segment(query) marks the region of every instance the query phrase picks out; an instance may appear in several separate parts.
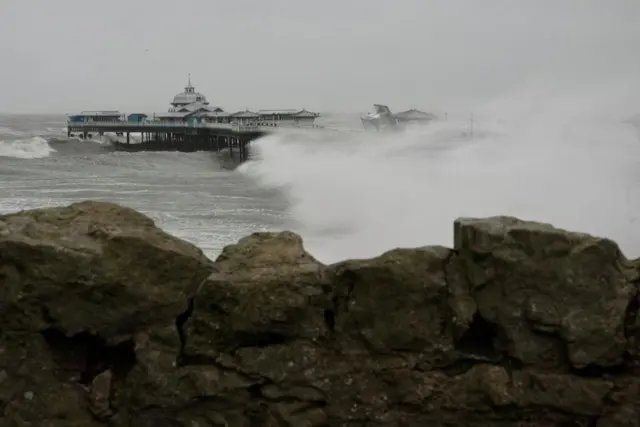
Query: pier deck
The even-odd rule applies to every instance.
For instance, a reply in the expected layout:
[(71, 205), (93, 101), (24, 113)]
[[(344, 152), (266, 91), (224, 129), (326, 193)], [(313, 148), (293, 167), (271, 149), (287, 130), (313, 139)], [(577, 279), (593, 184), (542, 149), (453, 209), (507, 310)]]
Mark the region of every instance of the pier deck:
[[(268, 130), (261, 126), (251, 125), (220, 123), (168, 123), (146, 122), (136, 123), (121, 121), (103, 122), (67, 122), (68, 137), (75, 133), (81, 133), (86, 139), (89, 133), (121, 133), (126, 136), (126, 143), (118, 142), (113, 143), (116, 149), (127, 151), (180, 151), (184, 152), (203, 151), (218, 151), (229, 150), (229, 157), (238, 157), (241, 162), (247, 160), (249, 155), (248, 143), (267, 134)], [(130, 133), (141, 133), (142, 141), (138, 143), (131, 143)]]
[(112, 122), (80, 122), (76, 123), (70, 122), (67, 125), (69, 131), (74, 132), (127, 132), (131, 133), (146, 132), (161, 132), (184, 133), (191, 131), (198, 131), (202, 130), (211, 131), (224, 131), (238, 134), (264, 131), (264, 127), (255, 125), (247, 125), (223, 123), (197, 123), (193, 124), (179, 123), (146, 122), (136, 123), (121, 121), (114, 121)]

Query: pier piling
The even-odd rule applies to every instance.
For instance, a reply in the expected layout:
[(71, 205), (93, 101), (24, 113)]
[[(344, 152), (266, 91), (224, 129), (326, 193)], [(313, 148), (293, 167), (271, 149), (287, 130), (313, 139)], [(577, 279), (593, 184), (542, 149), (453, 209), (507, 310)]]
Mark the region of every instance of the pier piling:
[[(131, 123), (119, 121), (118, 122), (74, 123), (68, 123), (67, 133), (79, 132), (86, 139), (90, 132), (111, 133), (126, 135), (126, 143), (120, 142), (111, 143), (116, 149), (124, 151), (176, 151), (183, 152), (206, 151), (220, 152), (227, 150), (230, 158), (245, 162), (249, 156), (248, 143), (266, 134), (266, 131), (256, 126), (243, 126), (235, 124), (197, 124), (199, 125), (176, 123)], [(131, 133), (140, 133), (141, 139), (140, 143), (131, 143)]]

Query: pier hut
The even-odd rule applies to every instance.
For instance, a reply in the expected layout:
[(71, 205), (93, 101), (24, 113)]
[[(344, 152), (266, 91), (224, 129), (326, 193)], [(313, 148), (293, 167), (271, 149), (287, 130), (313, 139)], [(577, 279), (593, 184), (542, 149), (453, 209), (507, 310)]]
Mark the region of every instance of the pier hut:
[(156, 120), (160, 123), (171, 124), (177, 124), (184, 123), (188, 116), (192, 113), (186, 112), (182, 112), (171, 111), (163, 113), (156, 113), (155, 116)]
[(195, 91), (195, 87), (191, 84), (191, 77), (189, 73), (188, 85), (184, 89), (184, 91), (175, 95), (171, 105), (175, 111), (179, 111), (183, 107), (197, 103), (205, 106), (209, 105), (209, 103), (204, 95), (200, 93)]
[(249, 111), (249, 110), (237, 112), (229, 115), (229, 121), (234, 122), (241, 124), (241, 125), (257, 123), (256, 124), (260, 123), (261, 115), (258, 113)]
[(311, 112), (305, 109), (300, 110), (294, 109), (279, 110), (258, 110), (261, 122), (268, 126), (313, 126), (316, 119), (320, 114)]
[(415, 123), (424, 124), (436, 119), (435, 115), (431, 113), (420, 111), (416, 109), (412, 109), (405, 111), (401, 112), (394, 115), (396, 119), (399, 123)]
[(143, 113), (132, 113), (127, 116), (127, 121), (130, 123), (141, 123), (145, 122), (148, 117), (148, 115)]
[(203, 118), (205, 123), (230, 123), (231, 119), (232, 113), (221, 111), (209, 112), (211, 111), (205, 111), (203, 112), (196, 112), (195, 115)]
[[(123, 114), (118, 111), (82, 111), (81, 113), (68, 116), (68, 123), (74, 125), (76, 131), (80, 132), (81, 138), (86, 139), (91, 137), (91, 133), (84, 127), (82, 131), (77, 128), (83, 125), (97, 125), (121, 122), (124, 116)], [(71, 136), (73, 131), (68, 127), (68, 136)], [(102, 130), (97, 130), (101, 135), (105, 132)]]
[(97, 123), (112, 122), (122, 120), (123, 114), (118, 111), (82, 111), (81, 113), (69, 116), (69, 121), (73, 123)]
[(167, 112), (155, 114), (155, 118), (161, 123), (168, 123), (172, 124), (181, 123), (185, 123), (191, 125), (209, 123), (230, 123), (230, 120), (223, 120), (223, 118), (227, 119), (231, 116), (225, 113), (222, 108), (218, 107), (210, 106), (209, 102), (204, 94), (197, 92), (191, 82), (190, 74), (188, 83), (183, 92), (176, 94), (170, 103), (170, 107)]

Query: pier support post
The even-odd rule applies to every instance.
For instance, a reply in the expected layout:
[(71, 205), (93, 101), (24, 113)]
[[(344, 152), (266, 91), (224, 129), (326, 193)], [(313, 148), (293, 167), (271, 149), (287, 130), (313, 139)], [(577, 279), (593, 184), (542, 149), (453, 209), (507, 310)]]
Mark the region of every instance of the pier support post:
[(128, 131), (126, 134), (126, 143), (129, 144), (130, 144), (130, 134)]

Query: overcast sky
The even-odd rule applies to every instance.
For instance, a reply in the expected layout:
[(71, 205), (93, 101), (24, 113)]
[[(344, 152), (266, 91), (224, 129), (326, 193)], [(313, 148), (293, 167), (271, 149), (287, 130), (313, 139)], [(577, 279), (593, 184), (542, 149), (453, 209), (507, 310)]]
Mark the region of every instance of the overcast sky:
[(640, 0), (174, 0), (0, 0), (0, 112), (73, 112), (85, 109), (119, 109), (123, 111), (165, 111), (171, 98), (185, 86), (189, 72), (194, 85), (212, 103), (225, 109), (306, 108), (321, 111), (367, 111), (375, 101), (400, 109), (413, 107), (435, 111), (467, 105), (502, 94), (538, 78), (583, 88), (606, 79), (640, 78)]

